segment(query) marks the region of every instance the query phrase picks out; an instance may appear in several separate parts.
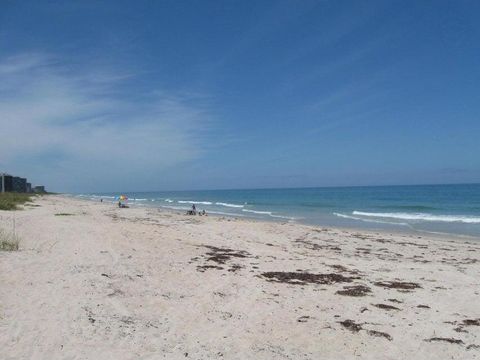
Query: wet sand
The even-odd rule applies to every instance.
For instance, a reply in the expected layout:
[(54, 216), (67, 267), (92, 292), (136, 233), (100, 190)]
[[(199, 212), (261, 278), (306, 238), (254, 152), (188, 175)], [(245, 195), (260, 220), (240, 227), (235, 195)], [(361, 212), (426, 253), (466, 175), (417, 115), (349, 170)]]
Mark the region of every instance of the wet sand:
[[(16, 227), (21, 239), (19, 252), (0, 252), (0, 342), (2, 359), (376, 359), (480, 359), (480, 240), (423, 236), (314, 227), (290, 223), (272, 223), (216, 217), (185, 216), (179, 213), (143, 208), (118, 209), (111, 204), (90, 202), (58, 196), (46, 196), (35, 200), (35, 204), (15, 213)], [(10, 227), (13, 213), (0, 210), (0, 227)]]

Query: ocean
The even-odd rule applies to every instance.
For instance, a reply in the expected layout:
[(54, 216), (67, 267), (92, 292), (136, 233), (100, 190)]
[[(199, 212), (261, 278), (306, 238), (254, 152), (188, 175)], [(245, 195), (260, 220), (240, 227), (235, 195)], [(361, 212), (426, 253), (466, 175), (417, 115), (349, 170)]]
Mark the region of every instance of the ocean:
[[(129, 192), (121, 193), (129, 196), (129, 206), (146, 206), (186, 211), (195, 203), (197, 210), (203, 210), (211, 214), (277, 221), (286, 221), (317, 225), (376, 230), (374, 229), (414, 232), (452, 234), (480, 237), (480, 184), (464, 184), (458, 185), (375, 186), (363, 187), (338, 187), (234, 190), (182, 191), (139, 192)], [(73, 196), (99, 201), (100, 197), (115, 204), (120, 193), (96, 193), (94, 194), (77, 194)]]

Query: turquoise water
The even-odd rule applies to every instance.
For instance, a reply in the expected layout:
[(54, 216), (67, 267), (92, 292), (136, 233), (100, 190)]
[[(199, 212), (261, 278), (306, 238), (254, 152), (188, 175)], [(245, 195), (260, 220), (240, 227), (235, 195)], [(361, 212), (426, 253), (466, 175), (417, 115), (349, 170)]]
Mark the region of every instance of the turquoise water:
[[(131, 206), (145, 206), (181, 210), (188, 210), (194, 202), (197, 208), (212, 214), (281, 221), (288, 221), (327, 226), (334, 226), (373, 229), (384, 229), (469, 235), (480, 237), (480, 184), (463, 185), (437, 185), (317, 188), (238, 190), (186, 191), (166, 192), (126, 192)], [(107, 201), (115, 202), (116, 193), (99, 193), (95, 194), (81, 194), (75, 196), (97, 200), (102, 197)]]

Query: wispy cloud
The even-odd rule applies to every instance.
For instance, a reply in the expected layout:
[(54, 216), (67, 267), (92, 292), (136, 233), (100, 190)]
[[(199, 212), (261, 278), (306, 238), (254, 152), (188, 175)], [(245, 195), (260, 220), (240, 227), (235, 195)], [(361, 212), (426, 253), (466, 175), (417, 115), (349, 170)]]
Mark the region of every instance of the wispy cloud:
[[(122, 90), (135, 76), (127, 72), (118, 74), (101, 72), (97, 69), (74, 71), (54, 57), (43, 54), (33, 53), (18, 55), (0, 60), (0, 126), (2, 133), (0, 144), (0, 169), (8, 171), (17, 172), (43, 182), (57, 190), (125, 188), (155, 187), (154, 179), (169, 167), (196, 159), (206, 151), (206, 138), (212, 122), (207, 101), (201, 97), (157, 89), (144, 90), (133, 96)], [(143, 183), (138, 183), (135, 173), (141, 171)]]

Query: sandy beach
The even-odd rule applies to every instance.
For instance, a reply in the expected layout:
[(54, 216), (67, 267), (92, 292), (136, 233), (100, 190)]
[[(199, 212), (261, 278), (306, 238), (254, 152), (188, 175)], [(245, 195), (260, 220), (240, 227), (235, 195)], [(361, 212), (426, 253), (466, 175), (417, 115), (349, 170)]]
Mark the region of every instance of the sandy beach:
[(118, 209), (113, 204), (89, 202), (60, 196), (45, 196), (34, 199), (34, 205), (15, 212), (0, 211), (0, 227), (9, 228), (14, 217), (21, 242), (19, 251), (0, 252), (0, 342), (2, 359), (356, 359), (480, 359), (480, 240), (322, 228), (289, 223), (273, 223), (216, 217), (185, 216), (179, 213), (147, 208)]

